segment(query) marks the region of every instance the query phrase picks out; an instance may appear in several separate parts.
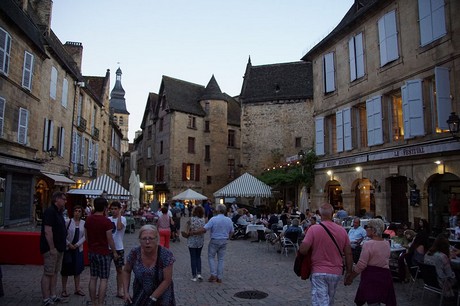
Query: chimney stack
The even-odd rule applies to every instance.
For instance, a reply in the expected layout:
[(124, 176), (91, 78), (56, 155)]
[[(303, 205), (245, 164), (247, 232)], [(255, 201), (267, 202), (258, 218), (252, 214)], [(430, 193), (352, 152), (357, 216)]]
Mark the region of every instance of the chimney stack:
[(82, 64), (82, 59), (83, 47), (81, 42), (74, 42), (68, 41), (63, 45), (66, 51), (71, 55), (77, 66), (80, 72), (83, 70), (81, 68)]

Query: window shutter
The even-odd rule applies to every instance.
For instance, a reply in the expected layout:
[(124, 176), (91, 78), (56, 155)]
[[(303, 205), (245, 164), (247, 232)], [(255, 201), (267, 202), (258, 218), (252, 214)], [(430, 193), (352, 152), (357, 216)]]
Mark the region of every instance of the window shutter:
[(49, 132), (48, 147), (46, 151), (47, 151), (52, 147), (54, 146), (54, 121), (52, 120), (50, 120), (49, 127)]
[(48, 149), (48, 144), (49, 126), (49, 121), (46, 117), (44, 120), (44, 127), (43, 144), (43, 151), (47, 151)]
[(423, 105), (422, 88), (422, 80), (412, 80), (406, 82), (405, 94), (403, 94), (403, 116), (405, 123), (405, 139), (412, 138), (416, 136), (422, 136), (425, 134), (424, 127)]
[(86, 152), (85, 146), (86, 138), (82, 136), (81, 135), (80, 154), (80, 164), (84, 165), (85, 161), (85, 150)]
[(327, 54), (324, 57), (324, 63), (325, 83), (325, 93), (333, 92), (335, 89), (334, 69), (334, 65), (333, 54), (332, 52)]
[(93, 142), (91, 141), (89, 141), (88, 146), (88, 167), (91, 167), (91, 163), (93, 160)]
[(94, 160), (98, 166), (99, 158), (98, 160), (99, 154), (99, 145), (97, 142), (93, 148), (94, 154)]
[(351, 108), (345, 108), (342, 113), (343, 117), (343, 127), (344, 133), (343, 131), (344, 141), (344, 150), (347, 151), (352, 150), (352, 135), (351, 114)]
[(62, 127), (60, 129), (60, 141), (59, 156), (63, 157), (64, 156), (65, 148), (65, 129), (66, 128)]
[(182, 181), (187, 181), (186, 170), (187, 172), (187, 165), (188, 164), (184, 163), (182, 165)]
[(71, 161), (72, 163), (76, 163), (77, 161), (77, 144), (78, 146), (77, 139), (77, 134), (74, 130), (72, 137), (72, 148)]
[(343, 137), (343, 123), (342, 110), (340, 110), (336, 112), (336, 136), (337, 148), (337, 152), (343, 152), (344, 148)]
[(51, 70), (50, 90), (50, 96), (52, 99), (56, 99), (57, 81), (57, 69), (54, 67), (52, 67)]
[(447, 121), (452, 110), (450, 95), (450, 84), (449, 69), (444, 67), (435, 67), (436, 98), (437, 118), (439, 128), (445, 130), (449, 129)]
[(61, 101), (61, 105), (66, 108), (67, 108), (68, 96), (68, 81), (65, 77), (63, 80), (62, 94)]
[(357, 78), (356, 73), (356, 67), (355, 48), (355, 37), (351, 37), (348, 43), (349, 47), (349, 55), (350, 75), (350, 80), (353, 81)]
[(11, 37), (7, 32), (0, 28), (0, 70), (3, 74), (8, 75), (9, 69), (10, 56), (11, 44)]
[(396, 18), (395, 11), (393, 11), (388, 13), (379, 19), (378, 23), (379, 37), (380, 51), (380, 55), (381, 67), (382, 67), (389, 62), (399, 58), (397, 39)]
[(419, 24), (420, 30), (421, 46), (423, 46), (431, 42), (432, 40), (433, 35), (431, 21), (431, 0), (419, 0), (418, 2), (419, 14)]
[(318, 117), (316, 118), (315, 119), (315, 129), (316, 133), (315, 142), (316, 154), (319, 155), (323, 155), (325, 154), (324, 145), (324, 117)]
[(0, 97), (0, 137), (4, 136), (3, 135), (4, 117), (6, 101), (4, 98)]
[(371, 146), (381, 144), (383, 143), (382, 117), (381, 106), (381, 96), (376, 96), (366, 101), (367, 124), (368, 128), (368, 145)]
[(23, 77), (22, 82), (22, 86), (27, 89), (31, 90), (31, 85), (33, 70), (33, 66), (34, 58), (32, 54), (26, 51), (25, 50), (24, 58)]
[(360, 33), (355, 37), (356, 61), (356, 77), (359, 78), (364, 76), (364, 54), (363, 37), (362, 33)]
[(432, 30), (433, 36), (433, 40), (435, 40), (445, 35), (446, 33), (446, 27), (445, 12), (444, 7), (445, 5), (444, 0), (431, 0), (432, 18), (433, 32)]
[(28, 123), (28, 110), (23, 108), (20, 108), (19, 116), (18, 133), (18, 143), (25, 145), (27, 144)]
[(196, 164), (195, 167), (195, 181), (200, 181), (200, 164)]

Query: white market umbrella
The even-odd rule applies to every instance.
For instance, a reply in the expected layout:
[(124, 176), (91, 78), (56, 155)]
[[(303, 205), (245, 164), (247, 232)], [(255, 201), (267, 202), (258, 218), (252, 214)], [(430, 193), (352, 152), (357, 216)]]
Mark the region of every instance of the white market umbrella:
[(206, 200), (207, 198), (207, 197), (191, 189), (188, 189), (180, 193), (172, 198), (174, 200)]
[(308, 198), (307, 189), (305, 186), (301, 188), (300, 195), (299, 208), (300, 212), (305, 213), (306, 209), (310, 208), (309, 207), (308, 202)]

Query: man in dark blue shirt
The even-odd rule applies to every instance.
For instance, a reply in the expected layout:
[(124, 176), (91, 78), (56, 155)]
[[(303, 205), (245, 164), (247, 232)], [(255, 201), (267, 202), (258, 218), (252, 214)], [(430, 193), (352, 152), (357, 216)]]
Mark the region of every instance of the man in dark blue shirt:
[(63, 254), (66, 248), (66, 241), (67, 231), (63, 214), (64, 209), (65, 209), (66, 197), (65, 193), (58, 191), (53, 193), (52, 198), (51, 205), (44, 211), (41, 230), (40, 243), (40, 253), (42, 254), (44, 261), (44, 272), (41, 281), (41, 287), (43, 299), (43, 305), (47, 306), (61, 301), (61, 298), (56, 296), (57, 279), (57, 275), (61, 268), (62, 264)]

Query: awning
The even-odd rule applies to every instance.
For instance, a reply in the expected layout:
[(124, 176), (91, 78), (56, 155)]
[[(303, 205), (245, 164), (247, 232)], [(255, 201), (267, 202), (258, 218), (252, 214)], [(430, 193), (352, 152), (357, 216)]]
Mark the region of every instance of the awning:
[(64, 175), (55, 173), (45, 172), (42, 171), (41, 174), (46, 177), (52, 180), (53, 180), (55, 185), (72, 185), (76, 184), (75, 182)]
[(102, 190), (107, 192), (107, 199), (123, 199), (127, 200), (131, 198), (131, 193), (118, 183), (109, 176), (105, 174), (91, 181), (80, 189), (87, 190)]
[(67, 191), (67, 193), (72, 194), (89, 196), (90, 197), (97, 197), (102, 195), (103, 191), (104, 190), (95, 190), (77, 189), (71, 189)]
[(213, 194), (216, 197), (262, 197), (267, 198), (272, 197), (271, 187), (267, 185), (255, 177), (248, 173), (245, 173), (239, 177)]

